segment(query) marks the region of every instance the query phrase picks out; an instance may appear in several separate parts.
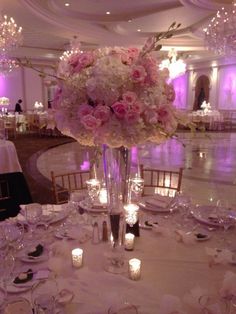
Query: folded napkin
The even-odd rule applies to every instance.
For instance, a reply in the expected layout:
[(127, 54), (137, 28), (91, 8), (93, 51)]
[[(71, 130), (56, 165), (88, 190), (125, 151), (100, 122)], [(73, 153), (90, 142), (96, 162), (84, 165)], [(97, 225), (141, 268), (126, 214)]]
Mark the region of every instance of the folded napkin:
[(225, 298), (229, 299), (229, 300), (236, 297), (236, 274), (230, 271), (227, 271), (225, 274), (221, 290), (220, 291), (220, 295)]
[(210, 295), (210, 293), (205, 289), (200, 288), (202, 287), (197, 286), (189, 291), (184, 297), (183, 299), (184, 303), (199, 313), (218, 314), (222, 314), (221, 308), (219, 303), (215, 303), (215, 301)]
[(234, 253), (227, 249), (223, 249), (213, 248), (206, 247), (205, 250), (207, 255), (211, 257), (211, 259), (209, 265), (211, 266), (214, 264), (225, 264), (230, 263), (232, 262)]
[(177, 241), (177, 242), (181, 242), (187, 244), (193, 244), (195, 241), (195, 235), (191, 232), (186, 232), (182, 230), (175, 230), (175, 237)]
[(151, 197), (146, 199), (145, 201), (147, 205), (152, 206), (158, 207), (160, 208), (164, 208), (164, 209), (168, 207), (168, 206), (172, 200), (170, 197), (159, 195), (155, 195)]
[(163, 314), (186, 314), (182, 307), (182, 304), (179, 298), (175, 296), (171, 295), (164, 295), (161, 300), (160, 302), (160, 306), (158, 312), (158, 313)]

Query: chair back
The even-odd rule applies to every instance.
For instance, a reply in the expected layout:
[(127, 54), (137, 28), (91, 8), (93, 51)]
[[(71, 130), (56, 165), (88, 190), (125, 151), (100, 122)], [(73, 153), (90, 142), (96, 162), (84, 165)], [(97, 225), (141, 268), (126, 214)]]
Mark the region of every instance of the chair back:
[(67, 202), (69, 198), (69, 193), (73, 191), (80, 190), (84, 190), (87, 188), (86, 181), (91, 178), (91, 175), (90, 170), (86, 170), (88, 171), (78, 171), (69, 173), (57, 174), (55, 176), (54, 171), (51, 171), (52, 189), (54, 197), (56, 204), (61, 204)]
[(144, 184), (143, 195), (159, 194), (172, 197), (176, 194), (175, 193), (180, 191), (181, 187), (183, 170), (182, 168), (179, 168), (179, 170), (171, 171), (173, 170), (165, 170), (159, 169), (145, 168), (142, 164), (140, 167), (141, 176), (144, 180)]
[(0, 174), (0, 220), (3, 220), (7, 218), (16, 216), (19, 213), (21, 204), (28, 204), (33, 202), (27, 183), (24, 176), (22, 172), (15, 172), (9, 173)]

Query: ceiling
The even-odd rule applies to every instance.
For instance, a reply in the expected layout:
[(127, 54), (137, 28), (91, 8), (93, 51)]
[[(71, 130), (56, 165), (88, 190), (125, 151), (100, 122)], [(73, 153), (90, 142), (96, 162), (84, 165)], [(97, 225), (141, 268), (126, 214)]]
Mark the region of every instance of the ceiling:
[(170, 24), (174, 21), (182, 24), (176, 35), (172, 38), (162, 42), (163, 47), (160, 56), (164, 55), (167, 50), (173, 47), (182, 52), (185, 57), (194, 59), (205, 58), (209, 57), (209, 52), (204, 48), (203, 34), (202, 30), (209, 20), (221, 6), (232, 2), (229, 0), (222, 1), (218, 0), (1, 0), (0, 5), (0, 12), (13, 17), (18, 25), (23, 27), (23, 33), (24, 39), (23, 46), (16, 50), (13, 55), (19, 57), (54, 60), (58, 58), (69, 45), (70, 40), (76, 35), (80, 40), (82, 44), (81, 49), (84, 50), (104, 46), (134, 46), (141, 47), (149, 36), (161, 31), (167, 30)]

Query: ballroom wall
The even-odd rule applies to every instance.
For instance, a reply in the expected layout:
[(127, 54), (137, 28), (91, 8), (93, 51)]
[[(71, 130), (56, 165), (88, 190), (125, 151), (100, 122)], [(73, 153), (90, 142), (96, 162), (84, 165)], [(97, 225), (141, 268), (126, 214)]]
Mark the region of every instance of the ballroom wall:
[[(7, 107), (9, 111), (14, 110), (16, 101), (19, 99), (23, 99), (22, 108), (25, 111), (34, 109), (34, 103), (37, 101), (43, 103), (45, 108), (47, 108), (47, 103), (50, 98), (50, 86), (53, 80), (46, 78), (40, 77), (38, 72), (30, 68), (23, 67), (19, 67), (7, 76), (0, 76), (0, 97), (6, 97), (10, 99), (10, 105)], [(46, 72), (52, 74), (54, 73), (53, 64), (46, 64), (39, 61), (32, 61), (32, 64), (36, 69), (45, 71)]]
[(223, 59), (211, 60), (201, 62), (199, 61), (188, 65), (186, 73), (173, 81), (174, 86), (176, 94), (175, 106), (181, 109), (193, 110), (193, 106), (195, 97), (195, 88), (197, 80), (201, 75), (205, 75), (209, 78), (210, 84), (209, 99), (212, 109), (221, 110), (236, 110), (236, 60), (229, 60), (221, 58)]

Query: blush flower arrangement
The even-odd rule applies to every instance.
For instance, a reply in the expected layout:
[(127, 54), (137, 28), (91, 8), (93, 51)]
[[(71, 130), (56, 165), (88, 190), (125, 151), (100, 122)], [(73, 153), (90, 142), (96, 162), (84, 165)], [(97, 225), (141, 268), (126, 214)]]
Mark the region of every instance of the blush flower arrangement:
[(168, 70), (160, 71), (155, 57), (150, 54), (153, 51), (162, 49), (158, 43), (161, 39), (171, 37), (180, 24), (173, 23), (166, 33), (159, 33), (148, 39), (143, 49), (118, 47), (106, 47), (87, 52), (76, 51), (60, 61), (57, 72), (58, 86), (53, 104), (55, 111), (55, 117), (58, 129), (64, 134), (73, 137), (82, 145), (95, 146), (101, 144), (106, 144), (111, 147), (129, 147), (149, 141), (157, 143), (161, 143), (174, 135), (179, 123), (187, 125), (188, 121), (173, 105), (175, 94), (173, 86), (167, 83), (168, 77)]

